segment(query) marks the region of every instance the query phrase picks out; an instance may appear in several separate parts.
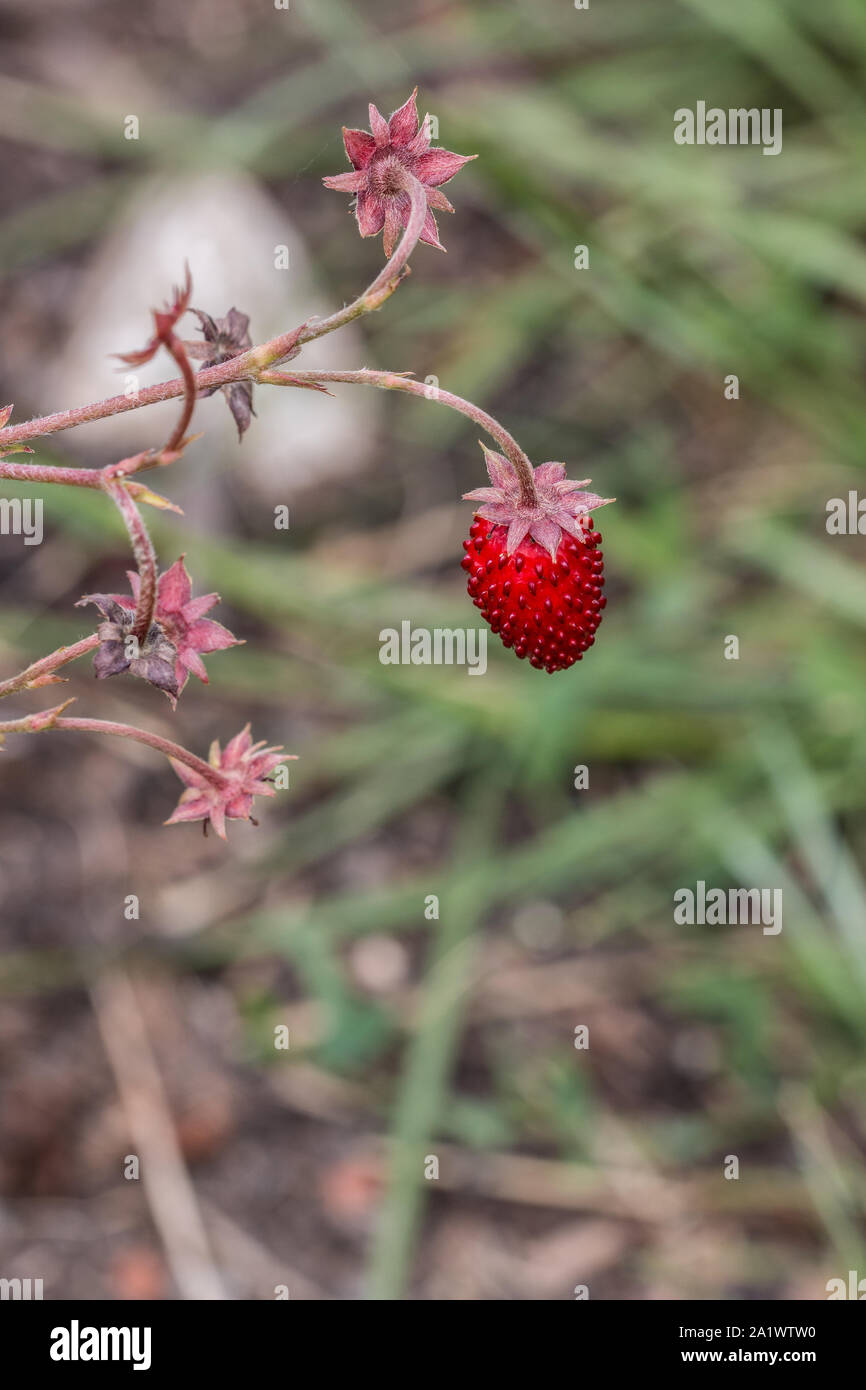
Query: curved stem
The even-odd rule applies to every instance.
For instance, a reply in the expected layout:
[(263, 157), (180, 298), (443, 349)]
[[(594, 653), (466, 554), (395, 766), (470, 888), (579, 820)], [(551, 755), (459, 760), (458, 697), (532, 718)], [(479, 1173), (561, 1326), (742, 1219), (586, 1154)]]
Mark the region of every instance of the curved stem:
[(139, 594), (136, 606), (132, 630), (132, 634), (141, 644), (149, 631), (156, 606), (157, 592), (157, 563), (155, 551), (144, 521), (135, 503), (123, 483), (110, 476), (110, 469), (103, 473), (103, 488), (115, 503), (122, 516), (128, 532), (140, 578)]
[(33, 726), (39, 715), (0, 722), (0, 734), (20, 732), (42, 732), (61, 730), (107, 734), (130, 739), (152, 748), (170, 758), (183, 763), (220, 788), (225, 787), (225, 779), (219, 771), (178, 744), (142, 729), (116, 722), (82, 717), (58, 717), (44, 727)]
[(62, 647), (33, 663), (17, 675), (0, 683), (0, 699), (18, 691), (49, 683), (41, 678), (50, 675), (61, 666), (66, 664), (91, 651), (100, 644), (98, 634), (92, 634), (77, 643)]
[[(465, 399), (438, 387), (432, 387), (397, 373), (366, 369), (341, 371), (293, 371), (292, 376), (299, 382), (340, 382), (371, 385), (381, 389), (400, 391), (443, 404), (461, 413), (485, 430), (496, 442), (514, 466), (520, 480), (522, 499), (529, 506), (538, 505), (531, 463), (515, 439), (494, 417)], [(258, 381), (263, 384), (286, 385), (293, 384), (281, 372), (265, 371), (259, 374)]]
[[(315, 340), (380, 307), (396, 288), (406, 269), (408, 260), (421, 235), (427, 211), (426, 194), (422, 185), (407, 170), (407, 189), (411, 202), (410, 218), (394, 254), (361, 296), (327, 318), (309, 323), (244, 352), (224, 363), (195, 373), (190, 369), (197, 394), (257, 375), (258, 371), (284, 359), (297, 346)], [(184, 395), (188, 390), (188, 380), (182, 377), (140, 389), (133, 398), (121, 395), (0, 429), (0, 448), (63, 431), (78, 425), (106, 418)], [(135, 469), (153, 466), (155, 459)]]
[(428, 208), (425, 187), (408, 170), (404, 170), (406, 191), (411, 199), (410, 215), (400, 241), (389, 260), (363, 294), (346, 306), (325, 319), (311, 322), (290, 334), (283, 335), (260, 347), (252, 349), (244, 355), (250, 365), (262, 370), (277, 362), (293, 348), (315, 340), (340, 328), (364, 314), (378, 309), (394, 291), (406, 271), (409, 258), (414, 250), (423, 230)]
[(154, 461), (172, 462), (176, 452), (182, 445), (195, 408), (199, 388), (195, 379), (195, 374), (183, 342), (176, 334), (170, 333), (163, 344), (181, 371), (184, 388), (184, 405), (179, 418), (168, 441), (158, 453)]

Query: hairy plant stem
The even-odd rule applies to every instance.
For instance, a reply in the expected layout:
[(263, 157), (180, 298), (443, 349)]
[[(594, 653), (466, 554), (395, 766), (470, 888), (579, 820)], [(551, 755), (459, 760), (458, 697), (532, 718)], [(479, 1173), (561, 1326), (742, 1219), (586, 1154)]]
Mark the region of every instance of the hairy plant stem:
[[(448, 406), (472, 420), (491, 436), (514, 466), (520, 481), (522, 500), (526, 505), (535, 506), (538, 501), (530, 461), (511, 434), (493, 417), (472, 403), (450, 392), (408, 378), (405, 374), (367, 369), (341, 371), (292, 372), (297, 381), (340, 382), (373, 386), (386, 390), (401, 391)], [(262, 371), (257, 378), (261, 384), (292, 385), (291, 381), (278, 371)]]
[(144, 641), (152, 622), (157, 600), (157, 557), (149, 534), (137, 506), (121, 481), (111, 476), (111, 472), (108, 468), (102, 473), (103, 489), (114, 502), (120, 512), (126, 526), (140, 578), (140, 584), (132, 628), (132, 634), (140, 644)]
[(44, 484), (59, 484), (102, 489), (101, 470), (84, 468), (46, 466), (33, 463), (14, 463), (0, 456), (0, 478), (24, 482)]
[(193, 368), (182, 340), (171, 332), (164, 341), (164, 345), (180, 369), (184, 386), (184, 404), (179, 418), (169, 439), (154, 461), (173, 462), (177, 450), (183, 446), (186, 431), (192, 418), (198, 394), (198, 389)]
[(92, 634), (77, 643), (62, 647), (33, 663), (18, 674), (0, 683), (0, 698), (28, 688), (32, 688), (34, 683), (49, 684), (41, 678), (50, 675), (60, 667), (91, 651), (100, 644), (98, 634)]
[[(104, 490), (105, 469), (52, 466), (27, 463), (13, 463), (0, 456), (0, 478), (35, 484), (55, 484)], [(181, 510), (142, 484), (129, 480), (123, 484), (132, 497), (156, 505), (162, 509)], [(144, 460), (153, 457), (145, 452), (109, 466), (109, 476), (124, 478), (140, 469)], [(152, 460), (147, 466), (153, 466)]]
[[(278, 363), (296, 347), (315, 340), (342, 327), (362, 315), (379, 309), (396, 288), (407, 269), (408, 262), (423, 229), (427, 206), (423, 185), (406, 171), (411, 207), (409, 222), (393, 255), (361, 296), (327, 318), (310, 322), (241, 353), (224, 363), (195, 373), (189, 368), (197, 394), (244, 379), (255, 378), (258, 371)], [(186, 375), (142, 389), (132, 398), (121, 395), (0, 429), (0, 450), (14, 444), (60, 432), (78, 425), (110, 417), (186, 394), (190, 387)], [(159, 459), (144, 455), (131, 472), (154, 466)]]
[(59, 730), (108, 734), (136, 741), (186, 765), (221, 789), (226, 785), (226, 779), (219, 771), (178, 744), (142, 729), (116, 722), (97, 719), (59, 716), (47, 723), (39, 725), (39, 715), (32, 715), (17, 719), (0, 722), (0, 734), (44, 732)]
[(260, 370), (275, 364), (285, 353), (280, 344), (287, 342), (289, 347), (302, 346), (342, 327), (362, 315), (379, 309), (395, 290), (408, 269), (408, 261), (419, 240), (427, 214), (427, 196), (423, 185), (407, 170), (403, 170), (405, 189), (411, 200), (410, 215), (400, 241), (392, 255), (375, 279), (357, 299), (325, 319), (307, 323), (294, 335), (288, 334), (246, 354), (253, 359), (251, 364)]

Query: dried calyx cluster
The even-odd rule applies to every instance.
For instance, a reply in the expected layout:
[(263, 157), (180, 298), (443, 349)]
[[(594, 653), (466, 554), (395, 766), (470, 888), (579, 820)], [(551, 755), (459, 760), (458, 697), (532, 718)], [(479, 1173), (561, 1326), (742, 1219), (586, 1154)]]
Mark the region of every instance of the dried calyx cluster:
[[(100, 469), (45, 466), (13, 459), (12, 455), (35, 452), (27, 442), (130, 409), (128, 397), (121, 396), (10, 426), (11, 406), (0, 412), (0, 478), (102, 490), (121, 512), (136, 568), (128, 572), (129, 592), (85, 595), (78, 604), (95, 606), (101, 617), (95, 632), (38, 660), (0, 684), (1, 697), (60, 683), (59, 669), (91, 652), (97, 679), (128, 673), (162, 690), (174, 709), (191, 673), (207, 684), (203, 656), (239, 644), (227, 628), (207, 615), (219, 600), (217, 593), (195, 596), (183, 555), (162, 572), (140, 509), (144, 504), (178, 512), (179, 508), (136, 478), (141, 472), (175, 463), (195, 437), (188, 433), (198, 399), (222, 391), (242, 439), (253, 418), (256, 384), (327, 391), (329, 383), (343, 382), (411, 393), (455, 409), (480, 426), (497, 445), (497, 452), (484, 446), (491, 486), (465, 494), (478, 504), (464, 559), (470, 595), (491, 627), (516, 654), (551, 672), (573, 664), (592, 644), (604, 604), (600, 535), (593, 530), (590, 512), (610, 500), (582, 490), (587, 483), (568, 480), (560, 462), (533, 467), (513, 437), (488, 413), (454, 394), (416, 382), (410, 374), (369, 370), (323, 371), (281, 370), (308, 343), (383, 305), (408, 270), (408, 261), (419, 240), (442, 250), (434, 212), (454, 211), (441, 189), (472, 158), (432, 146), (430, 117), (419, 120), (415, 93), (386, 120), (374, 105), (369, 107), (370, 130), (343, 130), (351, 171), (324, 179), (327, 187), (354, 195), (353, 210), (361, 236), (383, 235), (386, 264), (360, 297), (329, 317), (310, 321), (261, 345), (253, 345), (248, 316), (232, 306), (222, 318), (192, 307), (190, 273), (169, 304), (154, 313), (154, 331), (143, 349), (118, 355), (127, 366), (141, 365), (163, 351), (174, 360), (179, 376), (138, 392), (137, 408), (175, 397), (182, 401), (178, 421), (166, 443)], [(0, 733), (63, 730), (113, 735), (137, 741), (167, 756), (185, 788), (168, 823), (199, 820), (225, 838), (226, 819), (252, 819), (253, 797), (274, 794), (274, 772), (291, 755), (253, 741), (248, 726), (222, 747), (215, 741), (206, 761), (176, 743), (131, 725), (65, 714), (71, 702), (0, 723)], [(178, 325), (189, 313), (197, 318), (200, 338), (182, 338)]]

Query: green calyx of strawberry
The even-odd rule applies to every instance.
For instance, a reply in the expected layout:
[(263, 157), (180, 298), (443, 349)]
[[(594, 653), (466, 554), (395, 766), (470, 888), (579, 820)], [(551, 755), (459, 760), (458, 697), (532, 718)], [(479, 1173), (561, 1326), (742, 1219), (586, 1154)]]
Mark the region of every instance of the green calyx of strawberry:
[(496, 525), (507, 527), (506, 551), (510, 556), (528, 536), (554, 557), (564, 534), (582, 541), (586, 534), (580, 519), (595, 510), (614, 501), (583, 490), (591, 479), (576, 481), (567, 479), (565, 465), (559, 462), (546, 462), (532, 469), (536, 498), (535, 504), (525, 501), (517, 471), (508, 458), (482, 444), (491, 486), (475, 489), (465, 494), (463, 499), (482, 503), (476, 509), (476, 515)]

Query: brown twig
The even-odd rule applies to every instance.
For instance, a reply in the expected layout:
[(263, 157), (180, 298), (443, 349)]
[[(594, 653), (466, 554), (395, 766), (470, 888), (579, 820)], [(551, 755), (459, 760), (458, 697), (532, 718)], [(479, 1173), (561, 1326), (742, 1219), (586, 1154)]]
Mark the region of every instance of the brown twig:
[(228, 1296), (217, 1268), (190, 1178), (187, 1171), (134, 985), (124, 972), (117, 970), (102, 976), (91, 990), (92, 1002), (108, 1059), (112, 1068), (140, 1162), (141, 1176), (155, 1225), (159, 1233), (172, 1274), (182, 1297), (189, 1300), (224, 1300)]
[(538, 504), (531, 463), (512, 435), (491, 415), (472, 403), (446, 390), (411, 379), (407, 374), (367, 369), (340, 371), (295, 371), (290, 379), (278, 371), (262, 371), (257, 378), (261, 384), (288, 385), (331, 382), (373, 386), (385, 390), (403, 392), (444, 405), (460, 413), (477, 424), (491, 436), (514, 466), (520, 480), (524, 501), (531, 506)]

